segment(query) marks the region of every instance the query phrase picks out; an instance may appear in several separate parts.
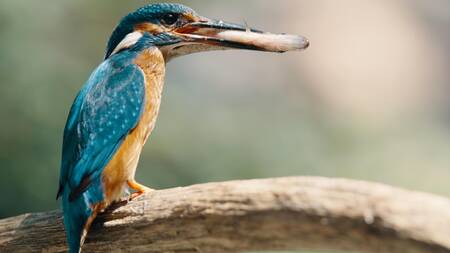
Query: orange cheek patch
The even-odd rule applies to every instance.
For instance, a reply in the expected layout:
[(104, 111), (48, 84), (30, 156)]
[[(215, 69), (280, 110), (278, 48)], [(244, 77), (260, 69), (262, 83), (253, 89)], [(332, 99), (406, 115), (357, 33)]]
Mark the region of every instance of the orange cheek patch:
[(182, 28), (175, 29), (175, 32), (183, 34), (191, 34), (195, 32), (200, 29), (196, 28), (187, 26), (185, 27), (180, 27)]
[(134, 28), (135, 28), (135, 31), (146, 32), (152, 33), (153, 34), (157, 34), (165, 32), (165, 29), (161, 26), (155, 24), (149, 23), (139, 23), (141, 24), (137, 24)]
[(192, 14), (194, 13), (185, 13), (183, 14), (184, 18), (186, 18), (188, 21), (193, 22), (198, 22), (202, 20), (197, 16), (195, 15)]

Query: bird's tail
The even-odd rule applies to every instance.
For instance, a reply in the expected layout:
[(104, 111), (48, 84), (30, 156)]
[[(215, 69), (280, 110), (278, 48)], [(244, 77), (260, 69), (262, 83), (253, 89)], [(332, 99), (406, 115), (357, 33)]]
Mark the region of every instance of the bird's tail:
[(92, 198), (90, 198), (90, 194), (89, 189), (78, 197), (72, 200), (69, 198), (70, 193), (70, 189), (66, 186), (67, 187), (64, 191), (62, 198), (62, 203), (64, 214), (64, 222), (67, 236), (67, 240), (69, 247), (69, 252), (72, 253), (80, 253), (80, 252), (88, 231), (92, 223), (96, 217), (99, 210), (99, 204), (95, 204)]

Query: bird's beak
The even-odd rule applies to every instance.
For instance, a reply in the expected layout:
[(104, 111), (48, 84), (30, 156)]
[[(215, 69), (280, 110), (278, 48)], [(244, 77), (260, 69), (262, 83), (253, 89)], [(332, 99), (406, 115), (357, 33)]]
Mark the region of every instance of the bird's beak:
[[(283, 52), (306, 49), (309, 45), (309, 41), (304, 37), (296, 35), (280, 34), (275, 34), (267, 33), (240, 25), (216, 20), (212, 20), (205, 18), (201, 18), (196, 22), (189, 23), (172, 31), (172, 34), (182, 41), (179, 45), (174, 45), (172, 54), (175, 56), (187, 54), (195, 52), (224, 49), (242, 49), (272, 52)], [(174, 52), (178, 50), (180, 52)]]

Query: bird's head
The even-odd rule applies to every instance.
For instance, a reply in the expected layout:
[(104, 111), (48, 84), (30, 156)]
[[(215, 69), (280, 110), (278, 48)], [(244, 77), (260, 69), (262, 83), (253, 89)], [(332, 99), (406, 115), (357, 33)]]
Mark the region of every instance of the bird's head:
[(249, 28), (244, 26), (206, 18), (197, 14), (190, 8), (180, 4), (160, 3), (145, 6), (125, 16), (118, 25), (112, 34), (107, 46), (105, 58), (106, 59), (113, 55), (134, 47), (158, 47), (164, 55), (167, 61), (174, 57), (198, 52), (215, 50), (232, 49), (243, 49), (274, 52), (282, 52), (305, 49), (309, 46), (308, 40), (302, 36), (280, 34), (282, 35), (271, 34)]

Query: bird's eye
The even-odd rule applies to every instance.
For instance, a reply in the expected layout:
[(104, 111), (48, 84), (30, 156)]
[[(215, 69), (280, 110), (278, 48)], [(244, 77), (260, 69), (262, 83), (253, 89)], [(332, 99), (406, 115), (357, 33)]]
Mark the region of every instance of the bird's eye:
[(179, 19), (179, 15), (178, 14), (171, 13), (164, 15), (162, 18), (162, 22), (167, 25), (171, 25), (175, 24), (178, 20)]

